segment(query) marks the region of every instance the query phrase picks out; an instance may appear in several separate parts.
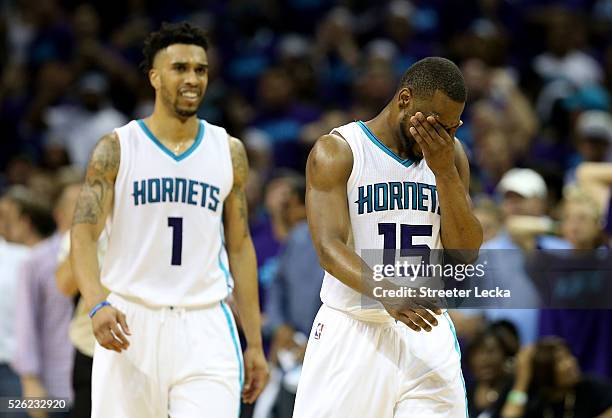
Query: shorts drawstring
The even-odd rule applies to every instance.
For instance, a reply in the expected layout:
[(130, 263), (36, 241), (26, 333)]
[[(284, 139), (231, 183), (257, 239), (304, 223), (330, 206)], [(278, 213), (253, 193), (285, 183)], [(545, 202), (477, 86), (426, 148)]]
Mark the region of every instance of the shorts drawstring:
[(161, 315), (160, 320), (162, 324), (164, 323), (168, 315), (172, 313), (176, 313), (181, 320), (184, 321), (186, 317), (187, 309), (183, 307), (176, 307), (173, 306), (169, 307), (165, 307), (161, 309)]

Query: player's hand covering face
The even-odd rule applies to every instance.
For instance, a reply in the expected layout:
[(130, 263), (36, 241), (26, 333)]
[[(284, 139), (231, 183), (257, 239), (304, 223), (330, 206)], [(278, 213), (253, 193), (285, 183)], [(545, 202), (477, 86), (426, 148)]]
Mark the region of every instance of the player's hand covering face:
[[(454, 147), (454, 139), (456, 131), (462, 124), (460, 118), (465, 103), (453, 101), (442, 92), (438, 91), (429, 99), (417, 99), (410, 93), (406, 93), (407, 108), (403, 112), (401, 117), (400, 128), (402, 136), (408, 141), (413, 154), (418, 157), (426, 157), (424, 147), (428, 147), (427, 152), (431, 153), (439, 148), (443, 150), (444, 140), (450, 138), (450, 142)], [(411, 128), (423, 128), (415, 130)]]
[(454, 143), (454, 133), (457, 128), (444, 128), (435, 116), (426, 116), (417, 111), (416, 115), (410, 118), (410, 133), (420, 147), (427, 164), (435, 175), (440, 175), (446, 170), (451, 169), (454, 165), (455, 150)]

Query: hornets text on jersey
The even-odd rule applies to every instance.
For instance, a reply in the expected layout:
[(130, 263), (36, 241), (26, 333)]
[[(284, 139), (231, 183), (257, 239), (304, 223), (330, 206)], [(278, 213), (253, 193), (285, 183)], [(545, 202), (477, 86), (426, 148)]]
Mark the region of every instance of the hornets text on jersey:
[[(353, 155), (353, 167), (346, 186), (351, 226), (351, 234), (348, 242), (361, 257), (363, 250), (381, 250), (419, 248), (428, 247), (432, 249), (441, 249), (440, 224), (440, 205), (437, 192), (435, 176), (424, 160), (416, 161), (402, 159), (379, 140), (362, 121), (357, 121), (332, 130), (332, 134), (337, 133), (349, 144)], [(365, 308), (362, 295), (344, 284), (326, 271), (321, 291), (321, 299), (327, 306), (349, 313), (358, 318), (373, 321), (387, 321), (390, 317), (381, 304), (376, 304), (377, 308)]]
[(233, 174), (228, 134), (224, 129), (201, 120), (195, 141), (190, 148), (178, 156), (169, 151), (153, 134), (141, 119), (117, 129), (121, 152), (120, 165), (115, 184), (113, 209), (108, 224), (110, 235), (107, 254), (102, 267), (101, 282), (112, 292), (150, 306), (198, 307), (213, 304), (225, 298), (234, 286), (229, 270), (228, 259), (224, 245), (222, 217), (224, 200), (232, 188)]

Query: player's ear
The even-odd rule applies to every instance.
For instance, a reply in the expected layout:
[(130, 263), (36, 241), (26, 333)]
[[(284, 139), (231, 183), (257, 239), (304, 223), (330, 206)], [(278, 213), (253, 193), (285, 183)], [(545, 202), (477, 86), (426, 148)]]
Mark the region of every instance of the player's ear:
[(154, 68), (152, 68), (149, 72), (149, 78), (151, 85), (155, 88), (153, 89), (157, 90), (160, 88), (160, 83), (159, 72)]
[(398, 95), (398, 104), (400, 109), (404, 109), (408, 107), (412, 98), (412, 92), (410, 88), (408, 87), (403, 87), (399, 90)]

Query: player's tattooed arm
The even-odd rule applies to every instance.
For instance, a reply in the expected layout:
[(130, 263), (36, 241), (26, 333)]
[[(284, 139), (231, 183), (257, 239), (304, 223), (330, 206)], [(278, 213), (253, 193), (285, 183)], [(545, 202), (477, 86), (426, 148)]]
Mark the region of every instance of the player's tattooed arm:
[(111, 210), (114, 193), (114, 184), (119, 167), (120, 159), (120, 147), (117, 135), (113, 133), (101, 138), (92, 153), (88, 167), (85, 182), (82, 187), (76, 207), (71, 230), (71, 257), (72, 269), (82, 294), (89, 308), (91, 308), (106, 298), (106, 294), (100, 283), (99, 276), (99, 268), (97, 256), (97, 241), (104, 227), (106, 219)]
[(230, 149), (232, 162), (234, 183), (226, 204), (232, 205), (231, 210), (237, 212), (233, 215), (237, 217), (239, 222), (230, 226), (231, 229), (239, 229), (235, 232), (238, 237), (246, 238), (249, 236), (248, 223), (248, 212), (245, 189), (248, 177), (249, 167), (245, 149), (241, 141), (235, 137), (230, 137)]
[(268, 370), (262, 347), (260, 309), (259, 305), (256, 255), (249, 231), (248, 218), (248, 210), (245, 190), (247, 182), (249, 167), (245, 150), (241, 141), (229, 136), (234, 181), (232, 189), (224, 203), (224, 223), (226, 244), (231, 272), (235, 282), (234, 296), (238, 310), (239, 320), (247, 341), (247, 348), (244, 354), (245, 382), (242, 395), (243, 402), (252, 403), (263, 389), (268, 379)]
[(92, 154), (90, 162), (88, 166), (85, 183), (82, 188), (76, 207), (72, 225), (83, 224), (95, 225), (98, 236), (102, 229), (111, 207), (114, 189), (114, 182), (119, 168), (120, 158), (120, 147), (118, 139), (115, 133), (112, 133), (103, 137), (96, 146)]

